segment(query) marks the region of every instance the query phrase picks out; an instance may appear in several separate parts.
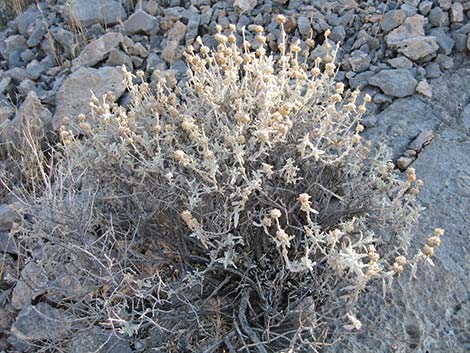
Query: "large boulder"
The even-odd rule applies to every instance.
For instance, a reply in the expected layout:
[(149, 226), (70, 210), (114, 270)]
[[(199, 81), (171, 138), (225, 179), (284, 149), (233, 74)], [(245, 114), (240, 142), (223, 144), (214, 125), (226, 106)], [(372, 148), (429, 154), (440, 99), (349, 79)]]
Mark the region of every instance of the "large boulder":
[(99, 98), (109, 91), (117, 99), (125, 92), (124, 79), (124, 75), (120, 68), (116, 67), (103, 67), (99, 69), (89, 68), (81, 68), (75, 72), (65, 80), (57, 93), (57, 105), (56, 112), (53, 118), (53, 128), (58, 129), (62, 124), (63, 118), (67, 116), (72, 119), (76, 118), (80, 114), (88, 114), (90, 110), (89, 104), (93, 94)]

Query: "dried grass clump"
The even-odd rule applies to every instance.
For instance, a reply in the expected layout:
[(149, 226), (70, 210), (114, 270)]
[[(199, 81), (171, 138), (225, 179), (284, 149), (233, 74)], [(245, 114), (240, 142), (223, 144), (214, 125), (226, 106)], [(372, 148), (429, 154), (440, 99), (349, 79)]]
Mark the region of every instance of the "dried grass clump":
[[(126, 73), (126, 84), (133, 100), (127, 108), (111, 103), (109, 97), (93, 99), (91, 117), (79, 116), (76, 124), (67, 119), (61, 131), (63, 148), (41, 196), (27, 202), (28, 219), (24, 221), (19, 236), (32, 248), (40, 246), (51, 253), (40, 264), (45, 267), (60, 263), (80, 263), (83, 269), (75, 278), (86, 278), (86, 295), (57, 298), (59, 305), (77, 317), (76, 331), (91, 325), (112, 328), (117, 333), (150, 340), (154, 349), (164, 352), (314, 352), (333, 338), (361, 328), (360, 313), (354, 309), (359, 295), (376, 281), (387, 283), (421, 259), (429, 259), (440, 238), (441, 229), (423, 252), (407, 260), (407, 249), (419, 211), (414, 200), (422, 184), (411, 168), (405, 181), (395, 173), (387, 152), (361, 140), (361, 117), (370, 98), (366, 95), (359, 105), (359, 91), (345, 92), (343, 84), (334, 82), (336, 49), (324, 44), (329, 56), (308, 65), (309, 48), (303, 50), (298, 42), (288, 45), (283, 28), (277, 57), (267, 55), (263, 27), (257, 27), (255, 41), (238, 44), (234, 25), (228, 33), (217, 27), (217, 50), (210, 49), (199, 40), (186, 52), (188, 82), (182, 86), (169, 76), (155, 71), (153, 84), (145, 83), (143, 73)], [(283, 17), (277, 19), (282, 29)]]

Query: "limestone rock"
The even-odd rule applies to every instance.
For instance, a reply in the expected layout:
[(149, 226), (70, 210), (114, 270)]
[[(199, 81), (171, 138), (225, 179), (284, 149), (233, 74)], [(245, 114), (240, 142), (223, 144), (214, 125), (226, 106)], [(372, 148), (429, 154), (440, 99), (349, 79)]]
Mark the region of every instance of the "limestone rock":
[(462, 3), (458, 2), (456, 2), (452, 4), (452, 5), (449, 12), (450, 16), (450, 21), (453, 23), (457, 22), (461, 22), (464, 20), (463, 7)]
[(89, 68), (80, 68), (65, 80), (57, 93), (57, 108), (53, 120), (53, 128), (57, 129), (61, 126), (63, 118), (67, 116), (72, 119), (76, 118), (80, 114), (86, 114), (90, 112), (89, 104), (92, 96), (92, 92), (99, 97), (110, 91), (117, 100), (126, 89), (123, 82), (124, 76), (120, 68), (110, 67), (103, 67), (99, 69)]

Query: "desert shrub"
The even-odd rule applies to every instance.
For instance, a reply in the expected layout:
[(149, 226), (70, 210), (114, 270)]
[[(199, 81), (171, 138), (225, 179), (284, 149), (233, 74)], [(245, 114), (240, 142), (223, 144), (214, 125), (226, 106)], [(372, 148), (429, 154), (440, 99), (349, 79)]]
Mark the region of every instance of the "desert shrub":
[(246, 352), (315, 351), (334, 338), (360, 328), (360, 314), (354, 307), (360, 293), (381, 280), (385, 287), (408, 266), (431, 257), (442, 233), (439, 229), (428, 246), (412, 259), (407, 259), (407, 249), (420, 210), (414, 200), (422, 184), (410, 167), (405, 179), (395, 173), (388, 151), (361, 140), (361, 118), (371, 97), (345, 90), (343, 84), (334, 82), (336, 51), (325, 42), (326, 58), (307, 61), (314, 40), (307, 40), (308, 48), (301, 48), (299, 42), (288, 43), (282, 25), (285, 18), (277, 16), (281, 29), (279, 52), (268, 56), (262, 27), (257, 27), (254, 41), (238, 44), (234, 25), (224, 34), (219, 26), (215, 38), (219, 45), (213, 51), (199, 40), (185, 52), (188, 68), (186, 84), (178, 84), (172, 76), (155, 71), (152, 83), (146, 83), (143, 72), (125, 72), (131, 103), (126, 107), (118, 106), (110, 96), (93, 98), (91, 115), (66, 120), (61, 130), (62, 145), (48, 182), (43, 185), (44, 193), (27, 201), (27, 215), (17, 234), (31, 248), (43, 248), (41, 264), (46, 270), (63, 263), (75, 263), (83, 291), (73, 297), (58, 293), (56, 300), (78, 319), (74, 331), (93, 325), (111, 328), (118, 334), (151, 338), (153, 347), (163, 352)]

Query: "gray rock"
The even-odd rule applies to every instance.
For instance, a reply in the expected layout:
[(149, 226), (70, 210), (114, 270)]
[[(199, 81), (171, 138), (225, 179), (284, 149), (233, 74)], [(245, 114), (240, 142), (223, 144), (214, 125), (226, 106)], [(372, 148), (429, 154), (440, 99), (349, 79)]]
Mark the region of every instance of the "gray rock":
[(28, 48), (26, 44), (26, 39), (21, 35), (14, 35), (9, 37), (4, 40), (4, 47), (0, 47), (0, 53), (8, 62), (11, 67), (16, 67), (20, 66), (20, 54)]
[(428, 17), (429, 21), (429, 22), (433, 27), (437, 27), (448, 26), (449, 24), (449, 17), (447, 13), (443, 11), (440, 7), (434, 7), (430, 12)]
[(69, 55), (74, 54), (73, 52), (76, 45), (76, 40), (71, 32), (65, 29), (60, 27), (56, 27), (51, 30), (52, 36)]
[(120, 1), (114, 0), (102, 0), (98, 1), (94, 0), (70, 0), (67, 9), (68, 9), (67, 18), (70, 23), (74, 21), (79, 23), (83, 26), (87, 27), (92, 25), (98, 23), (108, 26), (114, 25), (120, 21), (126, 19), (126, 13)]
[(407, 16), (411, 16), (416, 15), (418, 11), (417, 7), (410, 5), (406, 3), (402, 4), (400, 7), (401, 11), (402, 9), (406, 14)]
[(191, 12), (188, 19), (187, 29), (185, 38), (186, 44), (187, 45), (189, 45), (193, 43), (197, 36), (199, 32), (199, 26), (201, 22), (201, 15), (197, 13)]
[[(35, 92), (31, 91), (27, 95), (24, 101), (18, 110), (12, 122), (12, 125), (15, 133), (11, 135), (12, 143), (18, 143), (24, 139), (22, 131), (28, 127), (30, 135), (40, 140), (44, 138), (51, 130), (52, 116), (51, 112), (43, 105)], [(26, 83), (26, 80), (22, 81)]]
[(20, 57), (23, 64), (27, 64), (28, 63), (35, 57), (35, 53), (30, 49), (27, 49), (22, 52), (21, 51)]
[(405, 97), (413, 94), (416, 88), (417, 82), (413, 76), (408, 70), (404, 69), (393, 69), (389, 70), (384, 70), (373, 76), (369, 78), (368, 83), (373, 86), (379, 87), (385, 94), (396, 97)]
[(14, 308), (18, 310), (22, 309), (27, 305), (31, 304), (32, 299), (46, 292), (49, 282), (46, 274), (42, 271), (42, 267), (34, 262), (27, 263), (21, 272), (21, 279), (16, 284), (13, 290), (12, 295), (11, 303)]
[(416, 95), (400, 99), (395, 99), (387, 108), (377, 115), (377, 122), (375, 126), (365, 131), (363, 135), (365, 139), (378, 143), (390, 146), (392, 153), (392, 157), (395, 159), (399, 158), (408, 149), (409, 143), (415, 139), (422, 131), (435, 130), (443, 118), (444, 110), (435, 107), (424, 99)]
[(47, 28), (45, 23), (44, 22), (44, 21), (38, 19), (35, 23), (33, 29), (30, 34), (28, 39), (27, 42), (28, 47), (34, 47), (38, 45), (41, 41), (44, 36), (47, 32)]
[(419, 5), (419, 10), (421, 14), (425, 16), (428, 15), (431, 9), (433, 4), (432, 1), (426, 0), (424, 1), (422, 1)]
[(370, 65), (371, 60), (370, 56), (366, 53), (359, 50), (354, 52), (353, 52), (350, 58), (349, 59), (349, 63), (351, 67), (354, 72), (362, 72), (368, 69)]
[(33, 92), (37, 93), (38, 90), (34, 81), (27, 79), (28, 80), (24, 80), (17, 86), (18, 94), (23, 97), (27, 96), (29, 92)]
[(439, 46), (435, 37), (428, 36), (426, 37), (423, 36), (419, 37), (415, 37), (408, 39), (402, 40), (397, 46), (397, 51), (412, 60), (415, 61), (428, 57), (430, 59), (433, 54), (438, 50)]
[(462, 22), (464, 19), (463, 7), (462, 3), (458, 2), (456, 2), (452, 4), (452, 5), (449, 12), (450, 16), (450, 22), (454, 23), (457, 22)]
[(146, 72), (151, 74), (154, 70), (158, 70), (163, 71), (167, 69), (165, 61), (157, 54), (153, 52), (151, 53), (150, 53), (147, 59), (147, 61)]
[(257, 1), (255, 0), (234, 0), (233, 5), (235, 8), (241, 12), (247, 12), (253, 10), (257, 4)]
[(465, 107), (463, 112), (462, 113), (462, 120), (463, 126), (469, 133), (470, 131), (470, 104), (467, 104)]
[(344, 42), (346, 36), (346, 32), (344, 27), (342, 26), (335, 26), (331, 31), (331, 33), (329, 37), (329, 39), (336, 43), (340, 42), (340, 43)]
[(11, 331), (18, 339), (29, 341), (33, 340), (58, 339), (70, 333), (72, 318), (64, 310), (56, 309), (45, 303), (40, 303), (34, 306), (30, 305), (25, 306), (20, 312), (15, 322), (12, 326)]
[(41, 63), (36, 60), (32, 60), (26, 67), (26, 71), (29, 77), (33, 80), (38, 80), (43, 73), (45, 72), (45, 68), (44, 64)]
[(454, 47), (457, 52), (465, 52), (467, 49), (467, 40), (468, 36), (465, 34), (454, 32), (453, 34), (452, 32), (452, 37), (455, 42), (455, 46)]
[(402, 69), (409, 69), (413, 67), (413, 62), (404, 56), (398, 56), (398, 57), (391, 59), (388, 60), (388, 62), (393, 68)]
[(124, 23), (124, 29), (127, 34), (131, 34), (142, 33), (148, 34), (151, 32), (157, 33), (159, 28), (158, 23), (156, 17), (152, 16), (141, 10), (138, 10), (130, 16)]
[(79, 56), (72, 61), (72, 72), (80, 68), (85, 67), (94, 66), (99, 62), (105, 59), (112, 50), (112, 49), (116, 48), (124, 41), (124, 37), (121, 33), (115, 32), (110, 32), (96, 40), (88, 44), (82, 51)]
[(14, 21), (18, 30), (18, 33), (24, 36), (28, 36), (28, 29), (36, 20), (36, 19), (41, 17), (41, 15), (39, 11), (36, 7), (29, 7), (24, 11), (19, 14)]
[(124, 65), (130, 70), (134, 69), (133, 68), (133, 67), (131, 59), (127, 54), (122, 51), (118, 49), (115, 48), (110, 51), (108, 58), (105, 65), (108, 66), (120, 66)]
[(18, 214), (11, 205), (3, 204), (1, 205), (0, 206), (0, 231), (8, 231), (11, 229), (12, 225), (17, 218), (18, 218)]
[[(92, 91), (98, 98), (110, 91), (117, 100), (125, 90), (123, 73), (119, 68), (109, 67), (104, 67), (99, 69), (87, 68), (80, 68), (65, 80), (57, 93), (57, 105), (56, 112), (53, 118), (53, 126), (55, 130), (61, 126), (63, 118), (67, 116), (74, 120), (80, 114), (86, 114), (90, 112), (89, 104), (91, 99)], [(83, 89), (84, 86), (88, 89)]]
[(455, 42), (453, 38), (441, 28), (434, 28), (430, 31), (431, 36), (435, 37), (437, 42), (439, 46), (439, 52), (443, 53), (443, 54), (447, 55), (451, 54), (453, 48), (455, 44)]
[[(12, 79), (10, 78), (12, 77), (6, 77), (0, 80), (0, 95), (4, 94), (7, 88), (10, 84)], [(0, 119), (0, 123), (3, 122), (3, 119)]]
[(151, 0), (144, 2), (143, 7), (146, 12), (151, 15), (154, 16), (158, 15), (159, 11), (160, 13), (160, 8), (158, 2), (155, 0)]
[(311, 27), (310, 21), (308, 17), (306, 15), (302, 15), (298, 18), (297, 25), (298, 29), (301, 35), (306, 38), (307, 37), (308, 37)]
[(436, 78), (440, 77), (442, 73), (440, 69), (439, 64), (435, 62), (431, 62), (426, 66), (425, 71), (426, 69), (426, 78), (430, 79), (431, 78)]
[(450, 9), (452, 4), (452, 0), (438, 0), (438, 3), (441, 8), (446, 11)]
[(445, 70), (449, 70), (453, 68), (454, 66), (454, 62), (452, 57), (441, 54), (438, 54), (435, 60), (439, 65), (441, 69)]
[(399, 46), (402, 41), (405, 40), (417, 37), (421, 37), (425, 35), (424, 28), (424, 24), (425, 20), (423, 16), (419, 15), (416, 15), (405, 19), (404, 23), (395, 29), (386, 36), (386, 41), (388, 46), (392, 48)]
[(369, 78), (376, 74), (372, 71), (366, 71), (358, 74), (349, 79), (349, 84), (352, 89), (357, 89), (357, 88), (366, 86), (368, 83)]
[(92, 329), (92, 330), (80, 333), (70, 342), (69, 353), (97, 352), (95, 353), (133, 353), (128, 343), (123, 339), (116, 336), (113, 332), (100, 329)]
[(397, 27), (403, 23), (407, 16), (404, 10), (392, 10), (387, 12), (383, 15), (383, 19), (380, 25), (383, 31), (388, 32)]
[(142, 58), (144, 58), (148, 57), (149, 53), (149, 51), (139, 42), (137, 42), (129, 47), (128, 50), (131, 55), (136, 55)]

